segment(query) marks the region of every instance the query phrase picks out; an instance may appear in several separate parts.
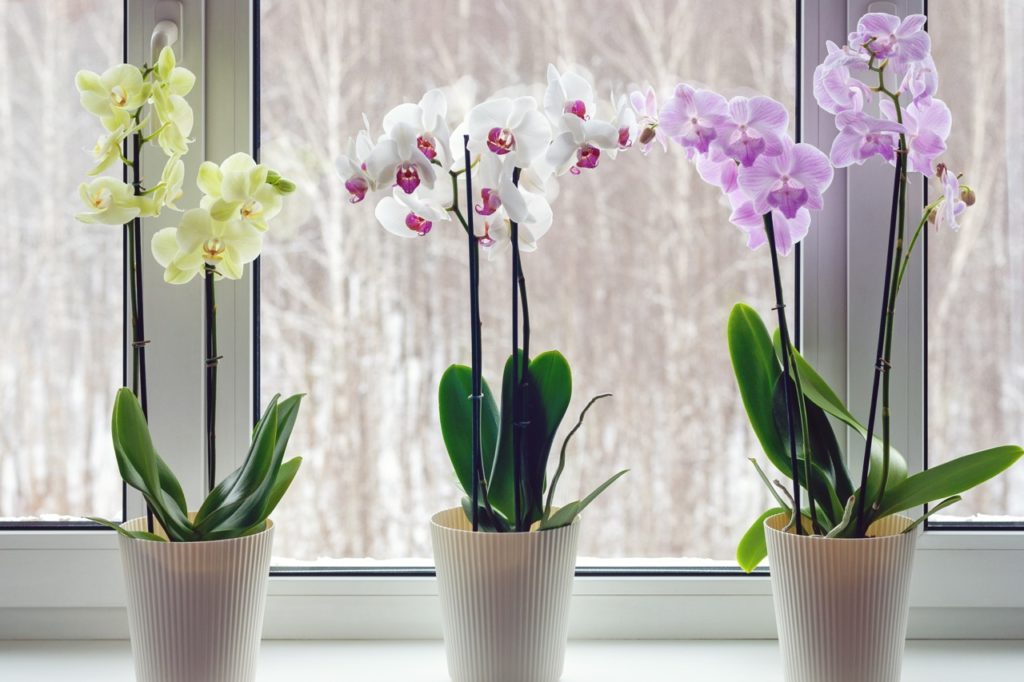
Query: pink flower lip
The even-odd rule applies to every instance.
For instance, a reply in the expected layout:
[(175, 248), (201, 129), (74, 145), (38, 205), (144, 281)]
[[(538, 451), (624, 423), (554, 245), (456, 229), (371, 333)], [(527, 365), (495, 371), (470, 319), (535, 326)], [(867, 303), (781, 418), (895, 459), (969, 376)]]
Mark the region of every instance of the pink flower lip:
[(478, 238), (479, 244), (484, 247), (489, 247), (495, 245), (495, 239), (491, 237), (489, 232), (490, 224), (489, 222), (484, 222), (484, 235)]
[(575, 100), (570, 102), (566, 102), (564, 108), (565, 113), (573, 114), (583, 120), (587, 120), (586, 105), (582, 100)]
[(487, 146), (489, 150), (497, 155), (503, 155), (508, 153), (515, 149), (516, 142), (514, 134), (507, 128), (494, 127), (488, 132), (487, 139)]
[(585, 144), (577, 150), (577, 160), (576, 167), (581, 168), (592, 169), (598, 166), (600, 155), (600, 150), (592, 145)]
[(360, 202), (364, 199), (369, 188), (369, 185), (366, 179), (358, 176), (354, 176), (345, 181), (344, 186), (351, 196), (350, 203), (355, 204)]
[(415, 166), (411, 163), (406, 162), (398, 167), (396, 173), (396, 184), (407, 194), (412, 194), (419, 185), (420, 181), (419, 173)]
[(484, 216), (492, 215), (501, 205), (501, 200), (499, 195), (492, 188), (482, 188), (481, 193), (482, 204), (477, 204), (474, 208), (478, 214)]
[(417, 138), (417, 147), (424, 155), (429, 160), (434, 160), (437, 155), (436, 145), (434, 140), (428, 135), (422, 135)]
[(412, 231), (417, 233), (419, 236), (423, 236), (429, 233), (432, 228), (432, 222), (411, 212), (406, 215), (405, 222), (406, 226)]
[(770, 192), (767, 197), (767, 201), (770, 206), (781, 211), (784, 216), (789, 219), (795, 219), (797, 212), (809, 201), (809, 194), (806, 188), (790, 186), (790, 178), (783, 176), (781, 187)]
[(629, 126), (625, 126), (620, 129), (618, 135), (618, 145), (620, 149), (626, 149), (632, 146), (632, 141), (630, 138)]

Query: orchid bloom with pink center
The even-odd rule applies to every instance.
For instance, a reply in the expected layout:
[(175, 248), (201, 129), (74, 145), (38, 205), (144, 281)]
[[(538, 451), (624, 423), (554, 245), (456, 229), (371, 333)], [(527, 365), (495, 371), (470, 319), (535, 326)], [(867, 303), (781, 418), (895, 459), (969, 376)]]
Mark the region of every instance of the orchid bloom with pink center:
[(515, 99), (497, 98), (483, 102), (472, 109), (467, 118), (466, 130), (470, 136), (472, 149), (477, 153), (486, 153), (503, 157), (514, 165), (524, 169), (545, 152), (551, 140), (551, 129), (547, 120), (537, 109), (536, 99), (529, 97), (520, 97)]
[(373, 181), (367, 173), (365, 162), (372, 151), (373, 147), (368, 130), (369, 126), (367, 121), (367, 129), (360, 131), (355, 139), (348, 139), (346, 154), (341, 155), (336, 162), (336, 170), (350, 196), (349, 201), (354, 204), (364, 200), (367, 192), (375, 188)]
[(556, 131), (564, 129), (563, 119), (570, 117), (585, 121), (593, 115), (596, 105), (592, 86), (584, 77), (572, 72), (560, 73), (554, 65), (549, 64), (547, 72), (548, 83), (543, 100), (544, 111)]
[(920, 14), (912, 14), (902, 20), (898, 17), (887, 13), (868, 13), (861, 17), (856, 30), (849, 35), (848, 41), (851, 46), (862, 47), (873, 55), (877, 63), (887, 60), (900, 72), (910, 63), (924, 59), (930, 51), (930, 37), (924, 29), (927, 20), (925, 16)]
[(783, 139), (781, 153), (776, 156), (760, 155), (750, 167), (740, 167), (738, 181), (740, 187), (752, 201), (754, 210), (763, 215), (772, 209), (778, 209), (786, 219), (794, 219), (801, 208), (819, 209), (823, 206), (822, 194), (832, 182), (833, 169), (827, 157), (814, 146), (804, 143), (795, 143), (788, 137)]
[[(531, 252), (536, 250), (538, 240), (548, 232), (553, 222), (553, 215), (550, 205), (544, 196), (525, 191), (520, 191), (527, 217), (518, 222), (519, 247), (522, 252)], [(495, 213), (482, 219), (476, 219), (475, 228), (479, 243), (485, 250), (490, 261), (498, 259), (511, 247), (511, 227), (509, 215), (502, 209)]]
[(947, 226), (954, 231), (959, 229), (958, 217), (967, 209), (967, 204), (963, 199), (963, 189), (959, 181), (959, 176), (942, 164), (938, 164), (936, 171), (936, 176), (942, 184), (943, 199), (930, 216), (937, 227)]
[[(736, 191), (727, 195), (733, 210), (730, 216), (730, 222), (747, 234), (747, 246), (752, 250), (756, 250), (767, 243), (767, 235), (764, 226), (764, 215), (755, 210), (752, 202), (743, 191)], [(773, 226), (776, 247), (782, 256), (788, 255), (796, 244), (809, 234), (810, 214), (807, 208), (800, 208), (794, 218), (788, 218), (779, 210), (772, 210)]]
[(451, 197), (450, 187), (445, 187), (446, 183), (439, 183), (436, 191), (424, 191), (420, 194), (408, 194), (398, 187), (394, 187), (392, 195), (382, 197), (375, 209), (375, 215), (379, 223), (388, 231), (395, 235), (407, 238), (424, 236), (430, 232), (435, 223), (449, 221), (450, 217), (448, 209)]
[(418, 146), (417, 140), (419, 136), (416, 129), (403, 122), (396, 122), (388, 135), (383, 136), (365, 161), (366, 173), (378, 187), (397, 186), (407, 194), (411, 194), (422, 184), (428, 189), (433, 187), (436, 177), (436, 173), (434, 167)]
[(546, 162), (558, 175), (568, 171), (574, 175), (579, 175), (583, 169), (596, 169), (603, 149), (614, 153), (619, 148), (619, 132), (616, 126), (610, 122), (591, 118), (585, 121), (574, 117), (567, 117), (564, 121), (565, 131), (556, 136), (549, 148), (545, 157)]
[(831, 41), (827, 41), (827, 47), (829, 55), (824, 62), (816, 67), (813, 79), (813, 93), (819, 106), (830, 113), (837, 114), (843, 111), (861, 111), (866, 103), (872, 99), (871, 89), (864, 83), (852, 75), (850, 66), (852, 62), (843, 48), (839, 48)]
[(728, 104), (722, 96), (714, 92), (706, 90), (697, 90), (685, 84), (679, 84), (673, 95), (663, 106), (660, 113), (660, 121), (667, 135), (687, 149), (690, 159), (694, 153), (706, 154), (712, 141), (718, 137), (718, 130), (728, 119)]
[(664, 151), (668, 151), (668, 136), (660, 125), (659, 112), (656, 93), (652, 87), (647, 87), (645, 92), (635, 91), (630, 94), (630, 102), (636, 113), (637, 121), (640, 130), (637, 140), (644, 155), (648, 154), (655, 141), (661, 144)]
[(404, 103), (394, 108), (384, 116), (383, 123), (385, 134), (390, 136), (397, 125), (404, 124), (416, 133), (416, 146), (430, 162), (436, 161), (444, 166), (451, 154), (447, 148), (449, 133), (446, 121), (447, 111), (447, 102), (441, 89), (434, 89), (425, 93), (418, 104)]
[(714, 143), (725, 155), (747, 168), (762, 154), (773, 156), (781, 153), (782, 143), (788, 124), (788, 114), (784, 106), (775, 100), (765, 96), (756, 96), (752, 98), (736, 97), (728, 102), (728, 116), (718, 129), (718, 135)]
[(833, 142), (830, 154), (830, 160), (838, 169), (855, 164), (860, 165), (873, 156), (877, 155), (882, 156), (885, 160), (894, 162), (898, 145), (898, 137), (901, 132), (905, 132), (905, 127), (895, 122), (875, 118), (858, 111), (844, 111), (837, 116), (836, 123), (840, 130)]
[(612, 101), (617, 112), (613, 125), (618, 129), (618, 148), (610, 152), (610, 156), (614, 157), (617, 151), (623, 151), (632, 147), (636, 144), (640, 129), (636, 113), (627, 96), (623, 95), (617, 101), (613, 96)]
[(473, 186), (474, 194), (472, 198), (473, 210), (480, 216), (492, 216), (500, 210), (508, 215), (510, 219), (522, 223), (532, 221), (522, 191), (513, 182), (514, 165), (494, 155), (484, 155), (473, 171)]
[[(908, 152), (908, 169), (930, 177), (935, 159), (946, 150), (946, 140), (951, 132), (952, 118), (950, 110), (942, 100), (933, 97), (932, 100), (918, 104), (912, 103), (903, 109), (902, 116), (906, 133)], [(880, 104), (881, 114), (890, 121), (896, 121), (896, 107), (890, 100), (883, 100)], [(894, 159), (888, 159), (894, 163)]]

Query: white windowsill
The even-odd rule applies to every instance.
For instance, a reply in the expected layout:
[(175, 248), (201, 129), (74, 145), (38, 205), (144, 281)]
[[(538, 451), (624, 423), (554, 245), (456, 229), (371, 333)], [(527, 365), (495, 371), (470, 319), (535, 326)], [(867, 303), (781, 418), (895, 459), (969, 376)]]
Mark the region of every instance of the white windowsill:
[[(655, 682), (684, 679), (723, 682), (782, 682), (777, 644), (773, 641), (571, 641), (562, 682), (620, 682), (624, 680)], [(447, 682), (443, 645), (438, 641), (295, 641), (271, 640), (263, 644), (258, 682), (361, 680), (380, 682)], [(130, 682), (133, 678), (129, 643), (125, 641), (0, 641), (0, 679), (39, 682)], [(1024, 665), (1024, 641), (910, 641), (906, 649), (903, 682), (949, 682), (982, 679), (986, 682), (1018, 682)]]

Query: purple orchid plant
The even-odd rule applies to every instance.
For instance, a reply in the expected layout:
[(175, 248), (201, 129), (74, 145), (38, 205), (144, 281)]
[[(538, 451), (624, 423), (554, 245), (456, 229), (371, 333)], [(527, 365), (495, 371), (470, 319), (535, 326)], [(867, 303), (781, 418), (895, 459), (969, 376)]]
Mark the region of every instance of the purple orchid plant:
[[(712, 91), (680, 84), (651, 123), (683, 148), (703, 179), (721, 190), (732, 210), (730, 221), (745, 233), (751, 250), (768, 244), (772, 267), (779, 329), (773, 339), (757, 312), (742, 303), (734, 307), (729, 320), (729, 345), (736, 378), (753, 429), (770, 462), (791, 481), (791, 487), (771, 480), (753, 458), (752, 463), (778, 504), (756, 520), (739, 544), (736, 557), (744, 570), (753, 570), (765, 556), (764, 519), (782, 513), (790, 515), (789, 532), (841, 538), (871, 537), (874, 521), (936, 501), (927, 513), (908, 525), (908, 533), (932, 514), (960, 500), (959, 494), (1001, 473), (1024, 454), (1019, 446), (1002, 446), (970, 454), (909, 477), (905, 459), (891, 446), (889, 381), (895, 304), (914, 249), (925, 226), (932, 223), (957, 229), (959, 216), (976, 201), (974, 191), (939, 159), (953, 124), (949, 108), (935, 96), (939, 82), (923, 14), (902, 19), (883, 13), (865, 14), (843, 48), (828, 42), (828, 55), (814, 73), (814, 95), (821, 109), (834, 114), (838, 132), (829, 155), (788, 135), (788, 116), (784, 105), (765, 96), (726, 98)], [(835, 169), (864, 163), (876, 156), (895, 167), (894, 185), (873, 388), (865, 427), (793, 345), (787, 325), (778, 258), (789, 254), (810, 231), (812, 211), (820, 210)], [(909, 173), (939, 180), (942, 192), (925, 208), (908, 244), (905, 240)], [(829, 419), (835, 418), (864, 438), (865, 448), (859, 485), (855, 487)], [(874, 435), (881, 387), (882, 437)]]

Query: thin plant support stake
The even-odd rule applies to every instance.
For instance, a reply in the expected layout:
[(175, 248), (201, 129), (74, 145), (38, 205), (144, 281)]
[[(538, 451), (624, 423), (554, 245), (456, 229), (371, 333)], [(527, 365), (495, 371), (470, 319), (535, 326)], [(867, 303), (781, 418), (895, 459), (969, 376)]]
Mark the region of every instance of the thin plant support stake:
[(864, 458), (862, 466), (857, 516), (857, 535), (864, 535), (868, 525), (865, 518), (867, 483), (869, 476), (870, 458), (879, 393), (879, 385), (883, 371), (888, 373), (889, 367), (884, 355), (887, 312), (890, 300), (890, 288), (892, 284), (892, 275), (899, 201), (901, 193), (901, 179), (903, 174), (904, 154), (899, 152), (896, 157), (894, 184), (883, 291), (873, 382), (866, 430)]
[[(790, 393), (790, 348), (790, 339), (785, 312), (785, 306), (777, 254), (772, 213), (770, 211), (763, 216), (764, 225), (771, 258), (778, 320), (781, 339), (783, 362), (783, 381), (784, 397), (787, 409), (787, 428), (789, 437), (793, 490), (793, 517), (791, 522), (797, 535), (803, 534), (803, 526), (801, 518), (801, 489), (795, 430), (796, 426), (793, 411), (793, 403)], [(808, 494), (813, 500), (813, 495)]]
[(216, 483), (216, 410), (217, 388), (217, 371), (220, 358), (217, 352), (217, 337), (216, 322), (217, 310), (215, 296), (215, 279), (216, 269), (213, 264), (206, 263), (204, 276), (205, 358), (206, 419), (206, 441), (207, 491), (211, 492)]
[[(466, 215), (470, 286), (471, 340), (472, 422), (472, 488), (471, 492), (472, 528), (474, 532), (479, 530), (479, 499), (483, 476), (482, 448), (481, 437), (482, 391), (482, 349), (479, 298), (479, 249), (473, 223), (471, 164), (471, 154), (468, 146), (469, 136), (463, 135), (465, 167), (467, 211)], [(453, 200), (457, 202), (457, 195)]]
[[(512, 325), (513, 340), (512, 404), (513, 414), (512, 447), (514, 467), (514, 491), (515, 531), (529, 530), (525, 522), (526, 515), (523, 507), (526, 501), (523, 496), (524, 458), (523, 448), (525, 441), (524, 432), (530, 422), (526, 419), (527, 409), (530, 328), (528, 303), (519, 245), (519, 227), (517, 221), (510, 221), (510, 237), (512, 249)], [(519, 314), (520, 304), (522, 309), (522, 326), (523, 340), (521, 361), (519, 353)], [(513, 186), (518, 187), (521, 170), (517, 166), (513, 171)]]

